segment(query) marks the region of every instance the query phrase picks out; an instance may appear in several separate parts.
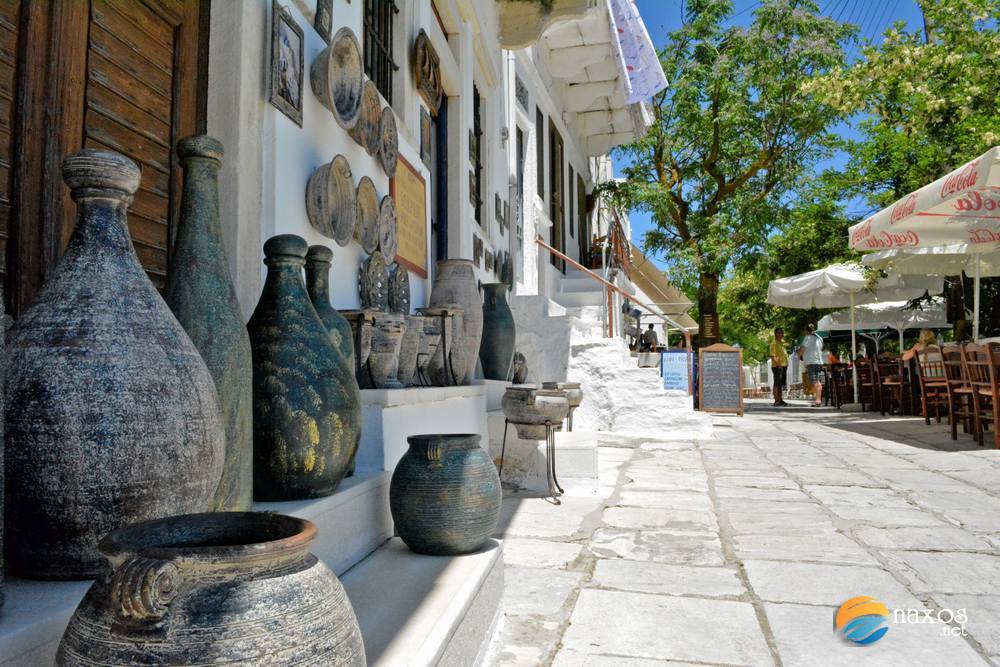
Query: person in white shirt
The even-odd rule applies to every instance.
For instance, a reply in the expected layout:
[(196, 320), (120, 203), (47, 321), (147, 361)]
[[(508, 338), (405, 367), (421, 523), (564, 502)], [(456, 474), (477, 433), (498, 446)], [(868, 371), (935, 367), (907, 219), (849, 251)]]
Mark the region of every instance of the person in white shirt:
[(814, 324), (807, 324), (806, 333), (799, 345), (798, 356), (804, 362), (809, 382), (813, 385), (815, 401), (811, 406), (818, 407), (822, 406), (823, 372), (824, 359), (823, 354), (823, 340), (815, 332)]

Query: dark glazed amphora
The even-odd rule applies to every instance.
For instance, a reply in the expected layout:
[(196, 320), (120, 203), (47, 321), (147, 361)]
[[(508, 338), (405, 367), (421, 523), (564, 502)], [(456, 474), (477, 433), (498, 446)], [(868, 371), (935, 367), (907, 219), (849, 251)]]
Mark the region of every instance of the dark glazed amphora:
[(248, 325), (253, 355), (254, 433), (254, 499), (265, 501), (294, 500), (325, 496), (334, 492), (352, 463), (359, 443), (361, 423), (360, 394), (351, 370), (333, 345), (308, 296), (301, 276), (308, 247), (305, 240), (295, 235), (278, 235), (264, 243), (265, 263), (269, 268), (261, 297)]
[(139, 183), (139, 167), (120, 154), (88, 149), (69, 155), (63, 163), (63, 176), (77, 205), (76, 226), (60, 263), (30, 309), (17, 322), (9, 336), (6, 397), (6, 516), (8, 564), (13, 572), (32, 578), (79, 579), (96, 577), (107, 567), (96, 546), (104, 534), (129, 523), (178, 514), (206, 511), (220, 483), (225, 453), (225, 438), (215, 384), (198, 351), (139, 265), (126, 225), (126, 210)]
[(480, 434), (435, 434), (408, 436), (409, 448), (395, 468), (390, 485), (390, 508), (398, 535), (413, 552), (432, 555), (453, 555), (471, 552), (481, 548), (495, 531), (499, 520), (501, 501), (500, 480), (495, 466), (484, 449), (479, 445)]
[(332, 263), (333, 253), (330, 248), (320, 245), (309, 246), (306, 258), (305, 271), (307, 291), (317, 313), (327, 330), (332, 344), (345, 360), (349, 368), (354, 369), (356, 364), (352, 328), (346, 318), (332, 306), (329, 291), (329, 274)]
[(515, 343), (515, 324), (513, 316), (506, 299), (507, 284), (502, 283), (483, 284), (484, 296), (483, 311), (483, 335), (479, 355), (485, 379), (505, 381), (510, 380)]
[(222, 479), (211, 509), (226, 511), (249, 509), (252, 501), (252, 365), (250, 342), (230, 274), (220, 226), (218, 195), (218, 175), (223, 156), (222, 143), (205, 135), (180, 140), (177, 149), (184, 171), (180, 218), (164, 298), (202, 356), (215, 382), (226, 432), (226, 458)]
[(317, 532), (312, 522), (279, 514), (235, 512), (179, 516), (127, 526), (108, 535), (99, 545), (111, 566), (91, 587), (69, 622), (57, 652), (56, 664), (61, 667), (90, 667), (94, 665), (296, 665), (365, 666), (364, 648), (355, 613), (338, 578), (308, 550)]

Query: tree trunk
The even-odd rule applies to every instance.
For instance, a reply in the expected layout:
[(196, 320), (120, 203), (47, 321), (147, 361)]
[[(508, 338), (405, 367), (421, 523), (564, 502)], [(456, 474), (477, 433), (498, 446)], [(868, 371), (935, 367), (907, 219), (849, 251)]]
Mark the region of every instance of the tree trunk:
[(719, 280), (718, 274), (701, 272), (698, 291), (699, 321), (699, 333), (700, 343), (702, 347), (714, 344), (720, 341), (719, 325), (717, 311)]

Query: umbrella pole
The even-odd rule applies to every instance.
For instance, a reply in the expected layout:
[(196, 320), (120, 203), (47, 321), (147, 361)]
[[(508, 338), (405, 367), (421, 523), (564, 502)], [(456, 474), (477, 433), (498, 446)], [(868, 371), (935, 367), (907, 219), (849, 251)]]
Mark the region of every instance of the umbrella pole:
[(974, 342), (978, 343), (979, 333), (980, 290), (980, 256), (977, 252), (975, 256), (974, 293), (974, 311), (973, 332)]
[(852, 291), (850, 295), (851, 338), (852, 350), (852, 373), (854, 393), (854, 403), (858, 403), (858, 392), (857, 361), (856, 335), (855, 328), (855, 293)]
[(899, 352), (901, 356), (904, 351), (904, 328), (900, 327), (898, 330), (899, 338)]

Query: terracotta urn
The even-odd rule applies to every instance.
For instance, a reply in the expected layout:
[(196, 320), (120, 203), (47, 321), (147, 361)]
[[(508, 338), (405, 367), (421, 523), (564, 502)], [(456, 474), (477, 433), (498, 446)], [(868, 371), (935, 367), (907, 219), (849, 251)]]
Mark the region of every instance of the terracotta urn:
[(550, 423), (554, 430), (561, 430), (563, 421), (568, 414), (569, 402), (564, 391), (556, 389), (538, 389), (528, 386), (512, 386), (507, 389), (502, 400), (502, 408), (506, 418), (514, 425), (520, 438), (526, 440), (541, 440), (546, 438), (546, 423)]
[(237, 512), (184, 515), (130, 525), (110, 533), (99, 545), (110, 566), (93, 584), (71, 618), (58, 649), (56, 664), (61, 667), (90, 667), (94, 665), (183, 665), (200, 664), (365, 666), (364, 646), (354, 611), (338, 578), (309, 550), (318, 530), (310, 521), (274, 513)]
[(226, 457), (222, 479), (212, 506), (215, 511), (249, 510), (252, 500), (253, 425), (252, 404), (252, 359), (250, 342), (231, 278), (220, 225), (218, 197), (218, 175), (223, 156), (223, 146), (217, 139), (203, 135), (181, 140), (176, 147), (184, 172), (180, 215), (164, 298), (202, 356), (215, 382), (226, 432)]
[(436, 265), (436, 271), (428, 306), (441, 307), (447, 304), (456, 304), (463, 309), (463, 346), (465, 350), (463, 357), (463, 371), (457, 384), (469, 384), (475, 371), (476, 361), (479, 357), (479, 352), (483, 329), (483, 305), (480, 297), (478, 282), (475, 276), (473, 261), (464, 259), (440, 260)]
[(329, 275), (333, 254), (329, 247), (319, 245), (310, 246), (306, 256), (305, 271), (307, 292), (316, 311), (327, 330), (332, 344), (344, 359), (351, 370), (355, 368), (353, 333), (350, 323), (331, 304), (329, 289)]
[(440, 435), (417, 435), (408, 437), (409, 448), (395, 467), (390, 486), (390, 507), (397, 533), (410, 549), (418, 553), (432, 555), (454, 555), (472, 552), (482, 547), (496, 530), (501, 509), (501, 487), (496, 467), (480, 444), (480, 434), (444, 434)]
[(400, 352), (406, 325), (405, 316), (397, 313), (376, 312), (373, 331), (372, 350), (367, 362), (362, 371), (362, 388), (399, 388), (403, 386), (397, 378)]
[(334, 492), (352, 463), (360, 440), (361, 418), (360, 394), (351, 369), (341, 354), (333, 347), (327, 330), (310, 301), (301, 276), (308, 247), (304, 239), (293, 234), (271, 237), (263, 246), (268, 272), (259, 302), (247, 326), (253, 348), (254, 426), (254, 498), (263, 501), (295, 500), (325, 496)]
[(425, 318), (420, 315), (405, 315), (405, 331), (400, 348), (397, 378), (404, 387), (413, 386), (417, 365), (417, 359), (424, 327)]
[(61, 260), (30, 308), (18, 319), (7, 339), (5, 408), (6, 432), (5, 544), (8, 569), (24, 577), (49, 579), (83, 579), (98, 576), (106, 566), (96, 546), (105, 534), (128, 523), (208, 509), (221, 481), (225, 456), (225, 434), (214, 380), (192, 341), (145, 274), (129, 236), (125, 212), (139, 184), (140, 170), (133, 161), (116, 153), (87, 149), (68, 155), (63, 164), (63, 177), (77, 206), (76, 226)]
[(362, 309), (358, 310), (346, 310), (340, 311), (352, 328), (352, 339), (354, 346), (354, 356), (355, 366), (354, 371), (357, 382), (361, 385), (364, 370), (370, 355), (374, 331), (374, 317), (378, 311), (371, 309)]
[(479, 355), (485, 379), (505, 381), (510, 380), (516, 335), (514, 318), (506, 299), (507, 284), (502, 283), (483, 284), (484, 297), (482, 309), (483, 315), (483, 334)]

